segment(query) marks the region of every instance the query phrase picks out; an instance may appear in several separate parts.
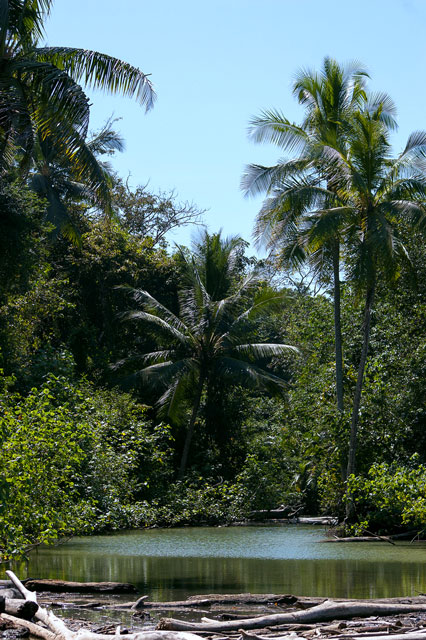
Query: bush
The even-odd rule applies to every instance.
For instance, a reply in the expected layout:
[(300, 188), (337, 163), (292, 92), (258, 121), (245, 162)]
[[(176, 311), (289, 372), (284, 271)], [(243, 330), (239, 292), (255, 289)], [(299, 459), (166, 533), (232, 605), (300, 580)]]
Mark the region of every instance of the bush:
[(10, 393), (6, 385), (1, 393), (0, 432), (2, 443), (0, 454), (0, 466), (3, 471), (3, 483), (0, 487), (0, 554), (3, 559), (20, 554), (33, 545), (51, 542), (59, 537), (132, 526), (140, 521), (143, 503), (137, 501), (147, 493), (154, 478), (160, 488), (167, 483), (170, 473), (168, 462), (167, 445), (170, 439), (169, 429), (161, 425), (153, 430), (146, 416), (146, 409), (134, 402), (130, 396), (115, 391), (95, 390), (93, 386), (85, 382), (76, 383), (64, 378), (50, 376), (44, 385), (34, 389), (25, 397)]
[[(372, 530), (379, 533), (393, 532), (397, 530), (416, 529), (422, 532), (426, 527), (426, 465), (416, 463), (418, 456), (412, 456), (410, 466), (379, 464), (375, 464), (370, 468), (367, 477), (355, 476), (350, 477), (348, 487), (355, 501), (358, 519), (362, 522), (362, 528)], [(360, 524), (355, 527), (354, 533), (360, 534)]]

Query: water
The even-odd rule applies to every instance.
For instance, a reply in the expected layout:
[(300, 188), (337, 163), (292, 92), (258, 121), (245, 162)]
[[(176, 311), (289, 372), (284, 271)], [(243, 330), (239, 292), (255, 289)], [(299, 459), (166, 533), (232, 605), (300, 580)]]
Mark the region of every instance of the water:
[(225, 593), (290, 593), (301, 595), (360, 598), (371, 597), (411, 596), (426, 591), (426, 545), (401, 543), (396, 546), (381, 542), (369, 543), (322, 544), (318, 541), (324, 538), (324, 529), (317, 527), (287, 525), (274, 527), (189, 528), (122, 532), (114, 535), (75, 538), (57, 547), (42, 548), (32, 553), (28, 562), (13, 567), (20, 577), (26, 576), (83, 581), (119, 581), (135, 583), (141, 592), (148, 594), (152, 600), (177, 600), (195, 594), (220, 592)]

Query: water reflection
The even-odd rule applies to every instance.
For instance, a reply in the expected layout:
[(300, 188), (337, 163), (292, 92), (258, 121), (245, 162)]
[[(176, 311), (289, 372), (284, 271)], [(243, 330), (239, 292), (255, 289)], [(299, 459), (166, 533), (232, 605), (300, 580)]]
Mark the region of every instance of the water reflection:
[(159, 600), (180, 599), (195, 593), (231, 592), (287, 593), (336, 597), (388, 597), (400, 595), (415, 595), (426, 590), (426, 550), (424, 546), (399, 545), (394, 547), (385, 543), (357, 544), (319, 544), (318, 540), (324, 537), (324, 531), (311, 527), (250, 528), (245, 528), (158, 530), (126, 533), (117, 535), (75, 539), (57, 548), (42, 549), (32, 554), (27, 565), (14, 566), (21, 576), (25, 575), (83, 581), (88, 580), (130, 581), (138, 585), (140, 590)]

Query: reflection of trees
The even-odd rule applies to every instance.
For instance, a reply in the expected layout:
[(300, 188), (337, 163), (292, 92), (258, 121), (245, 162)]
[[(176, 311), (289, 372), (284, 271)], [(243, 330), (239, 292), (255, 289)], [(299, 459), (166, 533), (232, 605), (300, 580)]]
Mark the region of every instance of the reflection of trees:
[(292, 593), (300, 595), (315, 595), (335, 597), (389, 597), (399, 595), (412, 595), (416, 591), (424, 590), (426, 583), (426, 565), (415, 561), (416, 550), (405, 551), (408, 562), (402, 562), (403, 555), (395, 562), (386, 562), (379, 556), (377, 561), (366, 560), (320, 559), (275, 560), (256, 558), (225, 558), (124, 556), (77, 552), (68, 552), (63, 548), (43, 550), (31, 557), (27, 567), (23, 564), (14, 568), (20, 576), (35, 575), (46, 578), (60, 578), (80, 581), (93, 580), (130, 581), (137, 584), (141, 590), (155, 600), (165, 600), (180, 599), (195, 593), (237, 593), (241, 592), (264, 593)]

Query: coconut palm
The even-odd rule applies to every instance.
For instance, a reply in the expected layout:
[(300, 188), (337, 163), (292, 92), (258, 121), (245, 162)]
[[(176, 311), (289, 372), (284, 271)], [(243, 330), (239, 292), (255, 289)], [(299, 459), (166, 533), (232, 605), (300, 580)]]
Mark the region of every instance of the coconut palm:
[(399, 236), (399, 227), (402, 221), (410, 226), (426, 228), (426, 180), (425, 176), (426, 132), (415, 132), (410, 135), (404, 150), (396, 159), (391, 159), (388, 133), (382, 124), (368, 114), (357, 115), (349, 159), (342, 161), (341, 167), (346, 176), (348, 191), (347, 198), (352, 210), (352, 221), (347, 230), (347, 243), (353, 260), (351, 270), (354, 281), (363, 284), (365, 291), (363, 342), (352, 414), (350, 447), (348, 465), (348, 476), (355, 471), (357, 432), (363, 377), (369, 342), (371, 317), (376, 286), (379, 278), (393, 281), (398, 277), (401, 264), (408, 260), (408, 254)]
[(192, 242), (191, 251), (183, 247), (179, 247), (179, 252), (183, 259), (183, 272), (187, 289), (195, 285), (199, 277), (211, 300), (217, 301), (227, 297), (237, 282), (243, 269), (244, 251), (248, 243), (238, 236), (233, 236), (226, 238), (221, 237), (221, 231), (211, 234), (204, 228)]
[[(150, 329), (159, 347), (153, 352), (134, 357), (132, 362), (141, 365), (133, 374), (133, 379), (162, 391), (158, 404), (164, 415), (175, 420), (181, 418), (189, 400), (192, 408), (180, 465), (179, 478), (183, 477), (186, 468), (191, 442), (203, 395), (213, 380), (266, 390), (272, 392), (283, 391), (285, 384), (281, 378), (259, 365), (257, 361), (279, 356), (287, 351), (298, 352), (295, 347), (282, 344), (247, 343), (247, 334), (250, 318), (281, 298), (278, 294), (267, 291), (260, 292), (257, 278), (252, 276), (230, 286), (225, 297), (220, 298), (209, 292), (218, 290), (216, 284), (208, 276), (221, 264), (219, 271), (230, 274), (233, 270), (234, 254), (239, 241), (215, 242), (216, 248), (214, 252), (204, 247), (193, 260), (182, 253), (187, 268), (186, 285), (179, 295), (179, 314), (174, 314), (144, 290), (129, 290), (132, 297), (140, 309), (123, 313), (123, 319), (141, 322)], [(120, 367), (129, 364), (128, 358), (115, 365)], [(215, 239), (207, 235), (208, 241)]]
[[(347, 471), (347, 477), (355, 472), (359, 415), (364, 375), (370, 337), (371, 317), (378, 280), (391, 281), (397, 279), (402, 262), (409, 260), (399, 235), (399, 229), (402, 222), (408, 225), (426, 228), (426, 132), (415, 132), (409, 138), (404, 150), (396, 159), (392, 159), (388, 127), (380, 118), (380, 107), (374, 112), (357, 112), (352, 121), (348, 147), (344, 153), (334, 149), (333, 154), (334, 177), (337, 185), (331, 207), (322, 209), (311, 216), (309, 233), (315, 235), (317, 228), (336, 218), (344, 229), (347, 268), (350, 277), (357, 287), (363, 289), (365, 297), (362, 347), (353, 402)], [(354, 506), (348, 499), (347, 516), (351, 518)]]
[(99, 166), (85, 144), (89, 120), (89, 101), (80, 84), (136, 98), (147, 109), (151, 108), (155, 96), (149, 78), (137, 68), (110, 56), (98, 52), (66, 47), (39, 47), (39, 41), (43, 33), (43, 21), (53, 5), (52, 0), (0, 0), (0, 167), (7, 168), (15, 158), (17, 149), (22, 151), (21, 164), (27, 168), (38, 136), (43, 141), (49, 140), (49, 146), (72, 161), (75, 174), (98, 193), (99, 198), (107, 201), (109, 197), (108, 187)]
[[(292, 123), (276, 110), (266, 111), (251, 121), (250, 135), (255, 142), (271, 142), (282, 148), (300, 154), (295, 159), (281, 160), (274, 166), (250, 165), (243, 177), (242, 186), (246, 194), (266, 193), (268, 197), (257, 218), (255, 237), (258, 243), (281, 253), (281, 258), (293, 265), (299, 265), (309, 259), (317, 271), (331, 266), (333, 277), (333, 287), (335, 346), (336, 389), (337, 406), (340, 412), (344, 410), (342, 345), (340, 310), (340, 258), (341, 246), (340, 221), (336, 215), (324, 225), (317, 225), (314, 243), (306, 228), (312, 210), (329, 209), (334, 199), (337, 186), (333, 177), (332, 150), (337, 149), (345, 155), (353, 115), (362, 108), (377, 111), (377, 104), (381, 104), (380, 118), (390, 127), (395, 127), (393, 104), (385, 94), (377, 94), (368, 100), (365, 88), (366, 71), (358, 62), (343, 66), (329, 58), (325, 58), (321, 73), (303, 70), (297, 74), (293, 87), (293, 94), (305, 108), (305, 118), (300, 126)], [(319, 230), (325, 231), (322, 238)]]
[[(47, 201), (46, 218), (54, 227), (54, 234), (61, 233), (75, 243), (79, 243), (79, 235), (70, 218), (67, 203), (72, 202), (84, 202), (90, 207), (95, 207), (106, 203), (100, 203), (96, 192), (84, 182), (78, 179), (72, 159), (62, 153), (56, 148), (49, 137), (43, 139), (38, 135), (32, 155), (33, 166), (30, 172), (29, 183), (32, 190)], [(97, 165), (99, 173), (103, 173), (102, 179), (106, 185), (112, 184), (113, 176), (109, 163), (101, 160), (100, 156), (109, 155), (115, 152), (124, 150), (124, 142), (120, 135), (113, 129), (113, 120), (108, 120), (100, 131), (90, 136), (88, 140), (82, 143), (86, 147), (86, 155), (91, 155), (93, 165)]]

